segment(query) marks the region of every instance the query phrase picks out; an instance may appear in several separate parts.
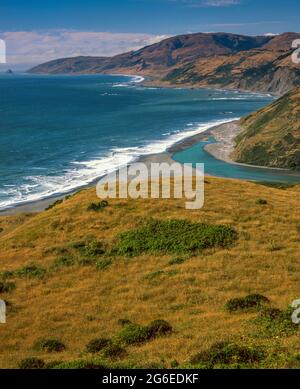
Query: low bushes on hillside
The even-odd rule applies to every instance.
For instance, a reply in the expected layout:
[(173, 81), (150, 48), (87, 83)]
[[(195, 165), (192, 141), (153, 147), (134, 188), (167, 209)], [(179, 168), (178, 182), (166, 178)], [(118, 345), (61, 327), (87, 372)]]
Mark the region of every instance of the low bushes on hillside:
[(98, 203), (92, 203), (88, 205), (87, 210), (89, 211), (93, 211), (98, 212), (103, 209), (107, 207), (108, 206), (108, 202), (105, 200), (102, 201)]
[(98, 339), (94, 339), (89, 342), (86, 347), (86, 351), (90, 353), (97, 353), (101, 351), (108, 346), (111, 345), (111, 340), (106, 338), (96, 338)]
[(173, 330), (172, 327), (167, 321), (159, 319), (160, 320), (155, 320), (153, 321), (147, 326), (148, 338), (155, 338), (161, 336), (167, 335), (171, 333), (172, 333)]
[(8, 293), (15, 289), (16, 286), (15, 283), (11, 282), (0, 282), (0, 293)]
[(237, 233), (231, 227), (223, 225), (212, 225), (199, 223), (195, 223), (185, 220), (170, 220), (164, 221), (151, 219), (141, 227), (134, 230), (123, 233), (119, 235), (116, 250), (119, 255), (130, 255), (135, 256), (145, 252), (161, 252), (184, 253), (214, 247), (225, 247), (233, 243), (237, 238)]
[(284, 311), (276, 308), (264, 308), (257, 317), (253, 321), (257, 327), (256, 336), (267, 337), (288, 336), (296, 333), (299, 329), (299, 324), (294, 324), (291, 317), (293, 312), (291, 308), (289, 308)]
[(189, 362), (193, 365), (201, 365), (207, 368), (212, 368), (218, 366), (234, 364), (251, 364), (260, 362), (265, 356), (263, 351), (261, 348), (255, 347), (242, 346), (234, 343), (226, 342), (219, 342), (214, 344), (207, 350), (199, 353), (193, 356)]
[(25, 266), (21, 268), (14, 271), (13, 274), (14, 276), (24, 278), (42, 278), (46, 273), (46, 269), (43, 268), (38, 265), (37, 265), (33, 263), (30, 264)]
[(129, 324), (124, 326), (122, 330), (115, 336), (115, 341), (118, 343), (125, 345), (130, 345), (137, 344), (145, 342), (148, 338), (148, 332), (146, 327), (137, 324), (131, 323)]
[(65, 350), (66, 348), (64, 344), (59, 340), (55, 339), (41, 339), (35, 343), (34, 348), (35, 350), (40, 351), (52, 353), (53, 352), (61, 352)]
[(41, 359), (34, 357), (30, 357), (28, 358), (22, 359), (18, 364), (19, 369), (43, 369), (45, 366), (45, 362)]
[(231, 299), (227, 302), (225, 306), (226, 308), (230, 313), (240, 311), (246, 311), (252, 309), (257, 309), (262, 307), (270, 302), (270, 300), (266, 297), (262, 295), (258, 294), (251, 294), (244, 297)]

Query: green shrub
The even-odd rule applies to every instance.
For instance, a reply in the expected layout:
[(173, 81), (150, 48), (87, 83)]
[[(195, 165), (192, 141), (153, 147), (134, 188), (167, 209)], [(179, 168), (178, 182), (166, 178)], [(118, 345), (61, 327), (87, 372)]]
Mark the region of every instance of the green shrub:
[(94, 339), (89, 342), (86, 347), (86, 351), (90, 353), (97, 353), (101, 351), (106, 347), (111, 344), (111, 340), (104, 338), (97, 338), (99, 339)]
[(0, 293), (8, 293), (15, 289), (16, 286), (15, 283), (11, 282), (0, 282)]
[(113, 360), (125, 357), (126, 355), (127, 354), (125, 349), (118, 345), (114, 344), (110, 344), (104, 349), (103, 354), (104, 357)]
[(82, 251), (82, 252), (85, 256), (92, 257), (100, 256), (105, 253), (105, 250), (102, 242), (95, 240), (94, 240), (85, 245), (85, 246)]
[(55, 339), (42, 339), (35, 343), (34, 348), (35, 350), (40, 351), (51, 353), (54, 352), (61, 352), (65, 350), (66, 348), (64, 344), (59, 340)]
[(268, 298), (262, 295), (258, 294), (251, 294), (244, 297), (231, 299), (226, 303), (226, 309), (230, 312), (242, 311), (246, 311), (252, 309), (257, 309), (262, 307), (266, 304), (270, 302)]
[(14, 275), (14, 271), (10, 271), (6, 270), (6, 271), (1, 272), (1, 277), (3, 280), (6, 279), (12, 278)]
[(257, 199), (256, 202), (256, 204), (261, 205), (266, 205), (267, 204), (267, 200), (263, 199)]
[(100, 201), (102, 202), (96, 203), (92, 203), (88, 205), (87, 210), (89, 211), (93, 211), (97, 212), (107, 207), (108, 206), (108, 202), (105, 200)]
[(41, 359), (34, 357), (29, 357), (31, 358), (27, 358), (20, 361), (18, 365), (19, 369), (43, 369), (45, 366), (45, 362)]
[(260, 313), (255, 319), (254, 322), (258, 327), (258, 331), (257, 335), (265, 337), (288, 336), (296, 333), (299, 329), (299, 325), (292, 322), (292, 318), (291, 317), (294, 309), (290, 308), (284, 311), (276, 308), (264, 308)]
[(148, 337), (151, 338), (155, 338), (161, 336), (167, 335), (173, 332), (172, 326), (166, 321), (164, 320), (154, 320), (156, 321), (152, 321), (147, 327)]
[(87, 257), (81, 257), (77, 259), (77, 261), (78, 265), (83, 266), (91, 266), (95, 265), (96, 261), (96, 259), (95, 258)]
[(96, 268), (99, 270), (104, 270), (108, 268), (112, 263), (112, 260), (108, 258), (103, 258), (105, 259), (97, 260), (96, 263)]
[(147, 328), (140, 325), (131, 323), (132, 324), (125, 325), (121, 331), (117, 334), (115, 338), (117, 342), (125, 345), (139, 344), (145, 342), (148, 338), (149, 337)]
[(33, 263), (31, 264), (30, 264), (14, 271), (14, 275), (18, 277), (31, 278), (43, 278), (46, 273), (46, 269), (43, 268)]
[(60, 200), (56, 200), (55, 202), (51, 204), (45, 209), (46, 211), (51, 209), (62, 203), (63, 203), (63, 199), (58, 199)]
[(63, 267), (69, 267), (74, 265), (75, 263), (75, 262), (72, 256), (68, 255), (65, 255), (60, 257), (56, 259), (55, 259), (51, 267), (56, 270), (57, 269), (59, 269)]
[(226, 342), (219, 342), (212, 345), (208, 350), (199, 353), (193, 356), (190, 361), (191, 365), (196, 365), (200, 364), (210, 368), (214, 367), (217, 365), (227, 365), (239, 363), (242, 364), (251, 364), (256, 363), (260, 361), (265, 357), (264, 353), (261, 348), (257, 348), (237, 345), (237, 344)]
[(145, 252), (163, 252), (182, 253), (193, 252), (197, 250), (214, 247), (225, 247), (233, 243), (237, 238), (237, 234), (233, 229), (228, 226), (220, 225), (211, 225), (199, 223), (195, 223), (185, 220), (170, 220), (164, 221), (151, 219), (141, 227), (134, 230), (123, 233), (118, 236), (118, 240), (116, 250), (119, 255), (126, 255), (135, 256)]
[(60, 361), (49, 361), (51, 362), (46, 362), (45, 367), (43, 368), (48, 369), (55, 369), (64, 362)]

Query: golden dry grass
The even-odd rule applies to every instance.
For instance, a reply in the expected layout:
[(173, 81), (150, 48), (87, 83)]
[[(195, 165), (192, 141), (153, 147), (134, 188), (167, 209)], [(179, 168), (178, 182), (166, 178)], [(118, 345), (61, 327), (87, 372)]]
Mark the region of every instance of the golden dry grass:
[[(300, 263), (299, 252), (300, 234), (299, 187), (281, 190), (239, 181), (208, 178), (205, 187), (205, 206), (202, 210), (189, 211), (184, 208), (184, 200), (110, 200), (108, 207), (98, 213), (86, 211), (88, 204), (97, 200), (94, 189), (84, 190), (51, 210), (34, 215), (25, 215), (0, 218), (0, 258), (1, 270), (13, 270), (33, 262), (46, 268), (59, 255), (45, 251), (56, 246), (64, 247), (71, 242), (93, 237), (112, 247), (117, 234), (135, 227), (142, 220), (149, 217), (166, 219), (176, 218), (216, 224), (229, 224), (239, 232), (239, 240), (231, 248), (207, 250), (178, 266), (169, 266), (168, 261), (174, 256), (145, 254), (132, 258), (114, 258), (111, 266), (103, 272), (92, 267), (72, 266), (46, 275), (44, 279), (16, 279), (16, 290), (0, 296), (12, 303), (5, 325), (0, 325), (0, 364), (2, 368), (15, 367), (22, 358), (37, 356), (47, 360), (72, 360), (83, 357), (86, 344), (93, 338), (112, 336), (121, 329), (117, 320), (124, 317), (143, 325), (161, 317), (171, 323), (174, 328), (172, 335), (154, 340), (137, 347), (129, 347), (126, 362), (141, 366), (158, 363), (169, 368), (171, 361), (176, 359), (180, 364), (187, 362), (192, 355), (207, 348), (216, 341), (231, 340), (238, 343), (261, 344), (267, 347), (269, 354), (277, 353), (271, 365), (277, 367), (286, 367), (286, 359), (280, 356), (300, 353), (298, 335), (268, 339), (253, 338), (248, 321), (254, 314), (228, 314), (223, 307), (228, 299), (251, 293), (260, 293), (271, 299), (274, 306), (285, 309), (293, 300), (300, 297)], [(33, 351), (33, 344), (41, 337), (61, 339), (67, 346), (66, 351), (59, 354), (49, 354)], [(152, 281), (146, 278), (147, 274), (161, 270), (178, 270), (175, 274), (162, 275)], [(258, 198), (267, 199), (268, 205), (255, 204)]]

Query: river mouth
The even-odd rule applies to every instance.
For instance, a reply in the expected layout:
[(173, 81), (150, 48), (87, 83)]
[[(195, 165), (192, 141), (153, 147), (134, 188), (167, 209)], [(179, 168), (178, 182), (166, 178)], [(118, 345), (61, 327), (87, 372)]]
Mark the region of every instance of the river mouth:
[(187, 148), (174, 153), (172, 157), (176, 162), (185, 163), (191, 163), (195, 166), (197, 162), (205, 164), (205, 174), (218, 177), (229, 178), (273, 184), (286, 184), (291, 185), (300, 183), (300, 173), (295, 172), (283, 169), (276, 169), (261, 167), (255, 167), (233, 164), (217, 159), (205, 150), (205, 146), (209, 144), (216, 143), (215, 137), (211, 136), (206, 140), (200, 141), (190, 147)]

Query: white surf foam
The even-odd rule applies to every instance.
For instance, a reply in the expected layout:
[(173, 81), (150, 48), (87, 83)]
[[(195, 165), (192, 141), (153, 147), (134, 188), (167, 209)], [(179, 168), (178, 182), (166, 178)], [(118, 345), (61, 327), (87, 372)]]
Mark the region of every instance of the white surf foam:
[(171, 134), (160, 140), (153, 141), (141, 146), (118, 148), (114, 148), (105, 156), (82, 162), (74, 161), (72, 165), (75, 167), (69, 169), (56, 176), (42, 176), (44, 175), (29, 176), (25, 178), (25, 183), (17, 187), (6, 188), (0, 192), (0, 197), (4, 195), (11, 198), (0, 202), (0, 210), (12, 207), (18, 205), (68, 193), (92, 183), (98, 178), (121, 167), (136, 161), (139, 157), (163, 152), (176, 143), (184, 139), (203, 132), (210, 128), (240, 118), (232, 118), (225, 120), (218, 120), (205, 123), (200, 123), (196, 124), (192, 127), (187, 124), (183, 131), (175, 131)]

